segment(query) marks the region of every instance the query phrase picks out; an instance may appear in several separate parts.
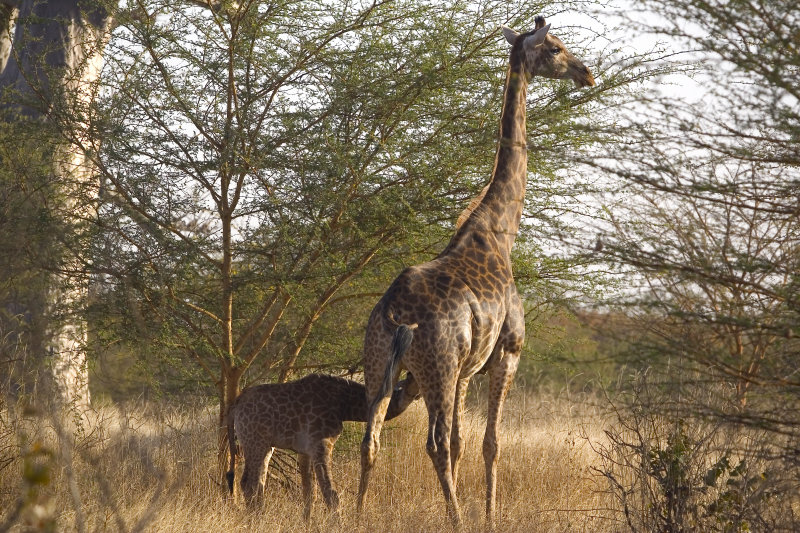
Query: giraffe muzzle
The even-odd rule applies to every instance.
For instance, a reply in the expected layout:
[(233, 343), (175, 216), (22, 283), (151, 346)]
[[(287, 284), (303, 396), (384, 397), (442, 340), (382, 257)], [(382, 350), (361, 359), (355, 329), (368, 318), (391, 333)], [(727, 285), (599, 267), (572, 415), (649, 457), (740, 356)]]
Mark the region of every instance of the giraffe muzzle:
[(581, 65), (572, 69), (573, 73), (572, 78), (577, 88), (581, 88), (596, 85), (595, 80), (590, 70), (584, 65)]

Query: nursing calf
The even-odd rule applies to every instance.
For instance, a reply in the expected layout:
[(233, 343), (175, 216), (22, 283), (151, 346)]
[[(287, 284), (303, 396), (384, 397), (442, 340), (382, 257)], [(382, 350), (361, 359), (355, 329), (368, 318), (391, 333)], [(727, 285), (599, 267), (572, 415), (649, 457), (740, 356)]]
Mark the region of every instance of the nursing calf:
[[(297, 451), (301, 476), (305, 518), (309, 519), (314, 498), (314, 478), (316, 477), (328, 508), (335, 512), (338, 507), (338, 496), (331, 483), (331, 456), (334, 445), (342, 431), (344, 421), (367, 421), (368, 410), (364, 385), (348, 379), (326, 375), (312, 374), (294, 382), (258, 385), (245, 389), (230, 408), (228, 419), (228, 435), (231, 451), (230, 470), (227, 474), (229, 489), (233, 492), (236, 455), (235, 441), (238, 440), (244, 456), (244, 471), (240, 483), (246, 502), (263, 501), (268, 464), (275, 447)], [(400, 415), (420, 394), (417, 385), (410, 373), (393, 391), (386, 419)]]

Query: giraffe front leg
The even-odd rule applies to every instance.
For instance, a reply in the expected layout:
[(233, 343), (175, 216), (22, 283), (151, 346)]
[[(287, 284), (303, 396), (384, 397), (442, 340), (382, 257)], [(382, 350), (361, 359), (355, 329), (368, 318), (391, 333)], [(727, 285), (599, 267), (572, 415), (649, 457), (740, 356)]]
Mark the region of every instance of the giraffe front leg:
[(498, 439), (499, 435), (499, 425), (502, 418), (503, 403), (519, 363), (519, 352), (513, 353), (504, 353), (501, 349), (497, 358), (489, 369), (490, 384), (486, 431), (483, 443), (483, 451), (486, 473), (486, 522), (489, 529), (494, 528), (494, 512), (496, 496), (496, 475), (499, 447)]
[(311, 459), (307, 454), (298, 454), (298, 463), (301, 476), (301, 483), (304, 506), (303, 516), (306, 521), (310, 520), (313, 503), (315, 496), (314, 477), (314, 472)]

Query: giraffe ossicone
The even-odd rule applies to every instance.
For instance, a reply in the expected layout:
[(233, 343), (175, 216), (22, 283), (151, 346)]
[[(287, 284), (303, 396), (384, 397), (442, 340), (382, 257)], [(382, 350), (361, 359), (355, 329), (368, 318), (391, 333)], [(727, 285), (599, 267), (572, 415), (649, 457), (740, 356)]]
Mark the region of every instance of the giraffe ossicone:
[(488, 527), (492, 527), (496, 493), (496, 472), (499, 447), (498, 441), (503, 402), (517, 368), (525, 336), (524, 310), (513, 279), (510, 254), (520, 223), (525, 193), (527, 166), (525, 106), (528, 80), (534, 76), (573, 80), (578, 87), (595, 85), (590, 70), (565, 48), (564, 44), (550, 32), (543, 17), (537, 17), (534, 31), (520, 34), (506, 27), (501, 30), (511, 46), (495, 165), (489, 184), (459, 217), (455, 233), (448, 245), (434, 260), (405, 269), (393, 282), (372, 311), (366, 329), (363, 354), (369, 415), (362, 447), (358, 508), (363, 508), (369, 479), (379, 448), (379, 437), (390, 400), (387, 394), (403, 367), (409, 370), (417, 382), (428, 412), (427, 451), (434, 465), (444, 496), (448, 514), (456, 528), (462, 526), (456, 490), (460, 458), (463, 452), (462, 417), (468, 382), (475, 373), (486, 372), (489, 377), (489, 402), (483, 448), (486, 473), (486, 514)]

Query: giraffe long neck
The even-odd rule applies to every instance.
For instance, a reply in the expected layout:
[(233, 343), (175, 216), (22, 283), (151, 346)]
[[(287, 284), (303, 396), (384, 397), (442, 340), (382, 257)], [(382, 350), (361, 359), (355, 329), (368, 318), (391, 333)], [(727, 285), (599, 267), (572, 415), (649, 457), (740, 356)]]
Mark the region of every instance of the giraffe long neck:
[(500, 138), (491, 180), (480, 195), (472, 202), (459, 219), (456, 234), (445, 252), (453, 248), (470, 232), (491, 232), (496, 234), (500, 243), (505, 245), (509, 252), (514, 242), (520, 223), (525, 192), (527, 168), (526, 131), (526, 111), (527, 79), (522, 66), (520, 47), (515, 46), (512, 50), (509, 68), (507, 72), (502, 113), (500, 123)]

